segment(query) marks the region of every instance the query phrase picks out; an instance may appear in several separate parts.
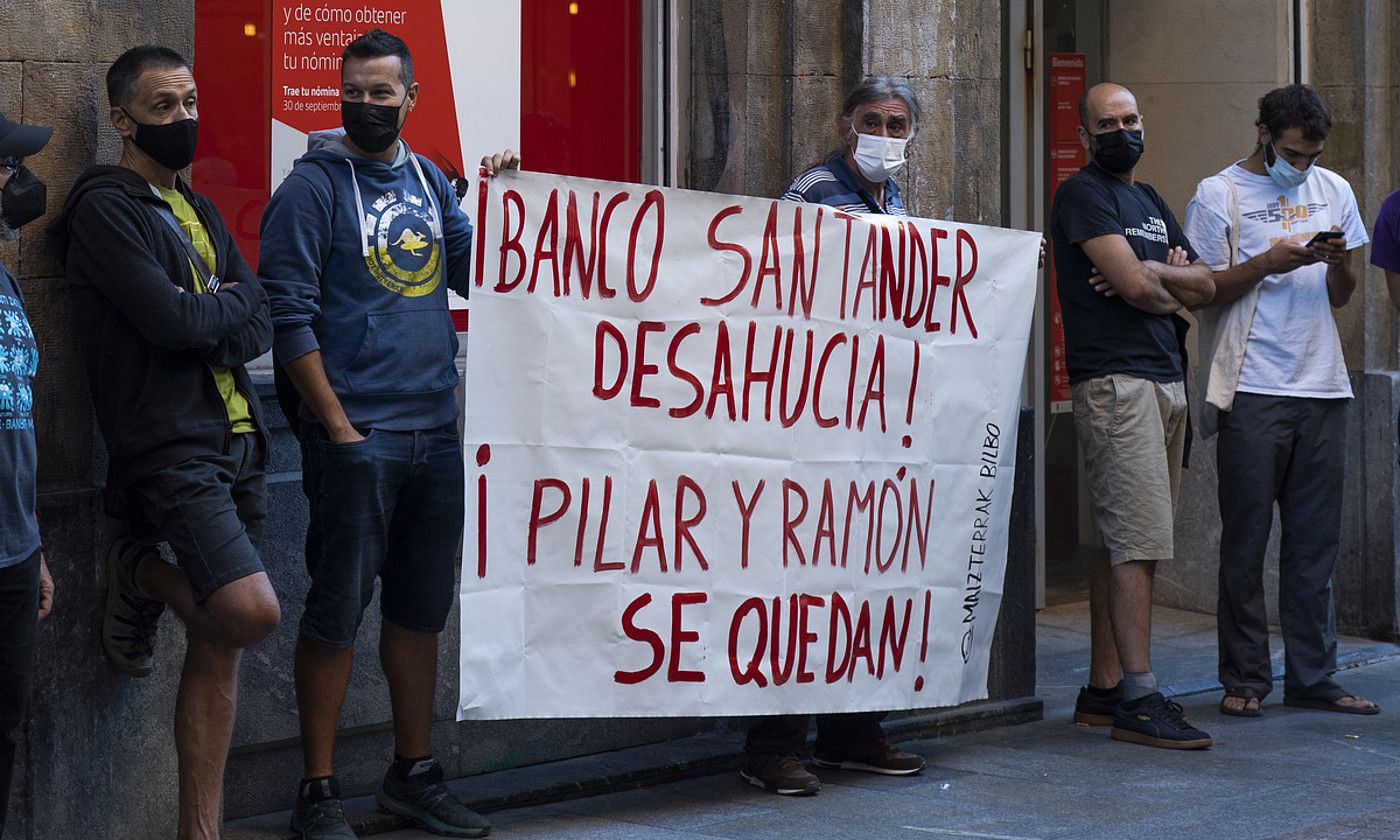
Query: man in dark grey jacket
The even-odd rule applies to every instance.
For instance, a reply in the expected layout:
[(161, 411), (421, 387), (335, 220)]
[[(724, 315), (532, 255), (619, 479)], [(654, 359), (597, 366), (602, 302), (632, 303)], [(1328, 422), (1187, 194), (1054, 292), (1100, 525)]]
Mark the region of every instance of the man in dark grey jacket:
[[(195, 84), (187, 61), (170, 50), (154, 46), (130, 49), (112, 65), (107, 78), (112, 123), (124, 142), (119, 166), (90, 168), (78, 181), (53, 229), (64, 250), (74, 316), (96, 415), (109, 455), (108, 511), (124, 521), (124, 532), (107, 554), (108, 603), (103, 625), (104, 650), (116, 669), (136, 678), (150, 673), (156, 622), (168, 604), (186, 624), (187, 647), (176, 706), (175, 734), (179, 760), (179, 838), (218, 838), (223, 770), (235, 715), (240, 650), (261, 641), (281, 619), (279, 605), (262, 565), (258, 546), (266, 512), (264, 473), (267, 443), (263, 418), (244, 363), (267, 351), (272, 337), (266, 297), (210, 201), (192, 192), (178, 175), (193, 159), (198, 116)], [(164, 563), (154, 546), (167, 541), (178, 563)]]

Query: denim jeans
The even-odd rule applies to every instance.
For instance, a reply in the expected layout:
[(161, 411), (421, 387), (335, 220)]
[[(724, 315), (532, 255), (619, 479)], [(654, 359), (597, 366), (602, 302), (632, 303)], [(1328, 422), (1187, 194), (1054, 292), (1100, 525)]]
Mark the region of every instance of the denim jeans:
[(353, 644), (365, 609), (372, 599), (376, 576), (381, 580), (380, 611), (386, 620), (416, 633), (439, 633), (443, 629), (455, 595), (456, 558), (464, 521), (465, 472), (455, 423), (429, 430), (406, 432), (372, 429), (363, 440), (346, 444), (332, 443), (320, 425), (304, 428), (304, 487), (311, 507), (306, 550), (311, 581), (300, 629), (305, 638), (339, 649)]

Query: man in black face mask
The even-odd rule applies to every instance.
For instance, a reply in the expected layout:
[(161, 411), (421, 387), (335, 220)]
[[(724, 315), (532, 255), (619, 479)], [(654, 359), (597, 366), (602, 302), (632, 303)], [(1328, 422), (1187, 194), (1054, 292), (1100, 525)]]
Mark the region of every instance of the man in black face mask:
[[(347, 45), (341, 63), (342, 128), (312, 133), (308, 151), (276, 190), (262, 218), (259, 272), (269, 292), (275, 329), (274, 354), (299, 396), (304, 488), (311, 508), (305, 553), (311, 581), (294, 658), (305, 767), (291, 828), (309, 840), (352, 840), (332, 762), (337, 724), (351, 674), (352, 650), (377, 577), (380, 581), (380, 659), (392, 700), (395, 753), (375, 794), (380, 807), (452, 836), (483, 837), (491, 827), (443, 786), (443, 769), (433, 757), (431, 735), (438, 643), (455, 595), (456, 556), (464, 518), (464, 468), (457, 429), (457, 340), (449, 314), (447, 291), (468, 292), (473, 230), (447, 177), (429, 161), (413, 153), (399, 135), (420, 94), (407, 44), (376, 28)], [(518, 156), (508, 150), (481, 161), (488, 172), (518, 166)]]
[[(0, 263), (0, 357), (0, 474), (6, 477), (0, 484), (0, 836), (4, 835), (13, 765), (32, 675), (37, 621), (46, 617), (52, 605), (53, 585), (43, 554), (36, 511), (36, 441), (32, 415), (34, 378), (38, 363), (38, 348), (23, 305), (23, 296), (16, 278)], [(53, 132), (50, 128), (15, 124), (0, 113), (0, 242), (17, 240), (20, 227), (45, 213), (44, 184), (23, 166), (22, 159), (41, 150)]]
[(1180, 471), (1185, 462), (1188, 427), (1185, 386), (1184, 322), (1177, 311), (1208, 303), (1214, 292), (1211, 270), (1197, 258), (1167, 204), (1155, 190), (1133, 177), (1143, 146), (1143, 124), (1134, 95), (1119, 85), (1099, 84), (1081, 98), (1079, 135), (1092, 160), (1056, 190), (1050, 220), (1077, 436), (1084, 457), (1095, 518), (1108, 556), (1094, 566), (1091, 582), (1091, 666), (1089, 686), (1080, 692), (1075, 714), (1076, 723), (1110, 726), (1113, 739), (1177, 749), (1205, 749), (1212, 739), (1186, 722), (1181, 707), (1159, 693), (1150, 658), (1152, 583), (1156, 563), (1172, 560), (1174, 511)]
[[(124, 146), (118, 166), (93, 166), (79, 178), (52, 229), (63, 249), (76, 327), (97, 419), (109, 454), (106, 511), (122, 520), (123, 530), (106, 557), (107, 606), (102, 629), (104, 649), (114, 668), (133, 678), (150, 674), (157, 621), (168, 604), (185, 624), (187, 645), (175, 711), (175, 737), (179, 760), (178, 838), (218, 838), (223, 769), (234, 720), (239, 653), (272, 632), (281, 612), (260, 558), (259, 545), (266, 511), (264, 473), (267, 439), (260, 404), (243, 364), (267, 351), (272, 339), (266, 297), (212, 203), (190, 190), (178, 172), (192, 161), (198, 121), (197, 92), (189, 64), (177, 52), (145, 45), (121, 55), (106, 74), (111, 121)], [(177, 563), (165, 563), (155, 546), (167, 541)]]

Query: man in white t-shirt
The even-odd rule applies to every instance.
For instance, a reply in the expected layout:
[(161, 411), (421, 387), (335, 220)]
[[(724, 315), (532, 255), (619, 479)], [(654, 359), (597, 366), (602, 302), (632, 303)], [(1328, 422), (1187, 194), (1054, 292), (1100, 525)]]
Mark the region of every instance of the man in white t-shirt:
[(1331, 579), (1340, 540), (1347, 401), (1353, 396), (1331, 308), (1344, 306), (1356, 287), (1358, 273), (1352, 252), (1368, 241), (1351, 186), (1338, 175), (1316, 164), (1332, 125), (1329, 111), (1315, 91), (1301, 84), (1273, 90), (1260, 100), (1254, 154), (1201, 182), (1186, 211), (1185, 234), (1215, 271), (1216, 296), (1211, 307), (1201, 310), (1202, 430), (1207, 437), (1218, 428), (1217, 459), (1222, 526), (1218, 602), (1219, 678), (1226, 691), (1221, 712), (1254, 718), (1273, 685), (1262, 567), (1277, 500), (1281, 522), (1279, 619), (1285, 646), (1284, 705), (1358, 714), (1376, 714), (1377, 705), (1350, 695), (1331, 678), (1336, 668), (1336, 638)]

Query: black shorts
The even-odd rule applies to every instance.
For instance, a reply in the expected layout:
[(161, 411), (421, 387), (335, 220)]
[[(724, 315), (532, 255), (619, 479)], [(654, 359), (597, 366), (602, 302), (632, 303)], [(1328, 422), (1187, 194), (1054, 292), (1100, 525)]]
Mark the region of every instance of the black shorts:
[(232, 434), (228, 452), (200, 456), (147, 475), (123, 490), (120, 515), (132, 521), (132, 537), (168, 542), (179, 564), (189, 578), (196, 602), (204, 600), (217, 589), (241, 578), (264, 571), (259, 549), (266, 517), (265, 458), (258, 433)]

